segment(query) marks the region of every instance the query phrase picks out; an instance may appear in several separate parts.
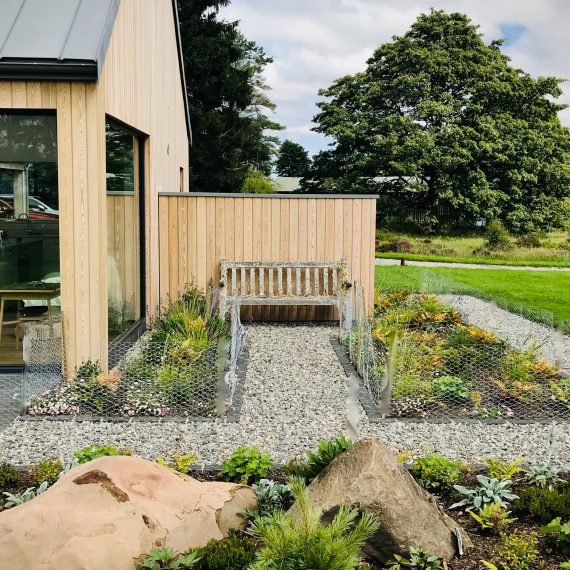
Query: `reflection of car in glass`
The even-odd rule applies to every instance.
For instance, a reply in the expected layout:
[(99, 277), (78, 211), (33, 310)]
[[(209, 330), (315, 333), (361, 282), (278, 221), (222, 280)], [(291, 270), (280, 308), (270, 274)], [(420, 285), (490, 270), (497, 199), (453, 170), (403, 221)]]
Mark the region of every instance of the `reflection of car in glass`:
[[(36, 198), (30, 196), (28, 199), (29, 219), (48, 219), (55, 220), (59, 219), (59, 211), (50, 207)], [(14, 205), (13, 196), (7, 195), (0, 195), (0, 218), (14, 218)]]

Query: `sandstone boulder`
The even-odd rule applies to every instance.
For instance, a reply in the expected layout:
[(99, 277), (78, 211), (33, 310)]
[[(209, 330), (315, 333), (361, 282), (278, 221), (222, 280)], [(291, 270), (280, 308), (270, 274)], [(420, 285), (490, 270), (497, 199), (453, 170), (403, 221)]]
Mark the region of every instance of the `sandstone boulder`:
[(27, 570), (133, 570), (137, 558), (155, 548), (170, 547), (178, 551), (204, 545), (211, 539), (223, 539), (229, 529), (243, 527), (245, 523), (242, 513), (245, 508), (255, 507), (254, 491), (247, 486), (218, 482), (203, 483), (140, 457), (102, 457), (74, 468), (43, 494), (29, 502), (0, 513), (0, 567)]
[[(358, 441), (352, 449), (337, 457), (313, 482), (308, 489), (310, 498), (314, 505), (322, 509), (325, 520), (332, 518), (341, 505), (353, 506), (362, 512), (367, 512), (377, 515), (381, 522), (381, 529), (365, 546), (366, 554), (380, 561), (386, 561), (393, 553), (405, 555), (412, 546), (418, 546), (431, 555), (450, 560), (456, 555), (456, 539), (453, 532), (460, 527), (441, 510), (431, 495), (418, 485), (389, 449), (377, 439), (371, 438)], [(470, 545), (467, 535), (461, 529), (464, 547)]]

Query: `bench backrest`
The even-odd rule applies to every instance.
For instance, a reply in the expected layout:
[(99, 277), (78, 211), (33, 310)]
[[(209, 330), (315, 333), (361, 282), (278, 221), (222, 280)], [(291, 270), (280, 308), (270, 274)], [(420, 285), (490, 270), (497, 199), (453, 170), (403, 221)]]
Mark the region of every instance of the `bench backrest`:
[(315, 262), (295, 262), (233, 261), (222, 259), (221, 266), (221, 288), (223, 297), (226, 302), (238, 300), (246, 304), (255, 300), (262, 304), (263, 300), (272, 301), (282, 301), (287, 304), (304, 300), (326, 304), (332, 303), (344, 296), (346, 290), (347, 272), (347, 260)]

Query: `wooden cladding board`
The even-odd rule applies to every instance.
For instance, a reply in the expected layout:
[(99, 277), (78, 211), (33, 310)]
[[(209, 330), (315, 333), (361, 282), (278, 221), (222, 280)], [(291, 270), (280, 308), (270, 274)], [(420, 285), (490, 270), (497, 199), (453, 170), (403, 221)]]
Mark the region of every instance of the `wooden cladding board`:
[[(160, 290), (163, 303), (168, 297), (175, 298), (191, 282), (203, 290), (218, 286), (220, 279), (220, 262), (223, 257), (235, 261), (334, 261), (347, 258), (350, 281), (363, 286), (368, 310), (373, 306), (376, 200), (372, 197), (334, 198), (301, 197), (297, 198), (236, 196), (228, 197), (181, 194), (159, 196)], [(303, 306), (295, 307), (267, 307), (244, 307), (241, 318), (259, 320), (330, 320), (336, 318), (336, 311), (328, 307)]]

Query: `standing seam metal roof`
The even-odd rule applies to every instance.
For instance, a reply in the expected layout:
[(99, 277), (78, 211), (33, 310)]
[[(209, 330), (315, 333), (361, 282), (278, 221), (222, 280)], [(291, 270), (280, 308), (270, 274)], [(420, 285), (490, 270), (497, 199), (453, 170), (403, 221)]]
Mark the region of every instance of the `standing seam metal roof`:
[[(0, 80), (38, 80), (97, 81), (101, 73), (121, 0), (1, 0), (0, 23)], [(176, 38), (179, 56), (179, 63), (186, 114), (188, 135), (191, 141), (191, 132), (177, 6), (176, 0), (172, 0)]]

